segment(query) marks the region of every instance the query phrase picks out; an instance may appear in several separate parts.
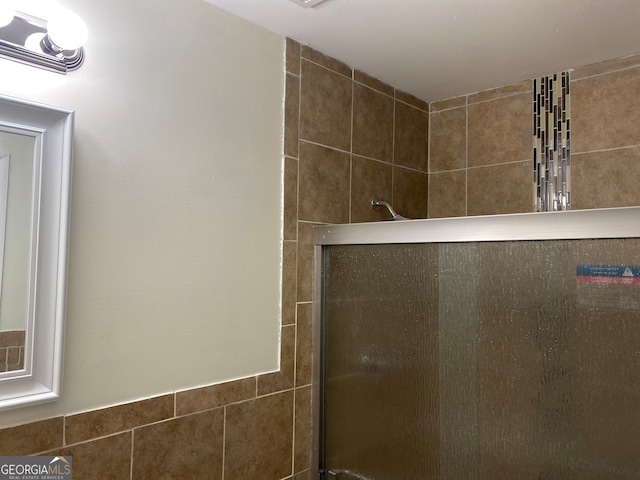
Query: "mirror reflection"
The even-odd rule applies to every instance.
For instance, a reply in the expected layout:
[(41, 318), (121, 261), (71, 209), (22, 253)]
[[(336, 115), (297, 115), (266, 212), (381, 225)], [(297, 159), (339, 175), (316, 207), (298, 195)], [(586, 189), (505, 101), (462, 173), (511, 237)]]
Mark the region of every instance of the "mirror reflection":
[(35, 139), (31, 136), (7, 132), (0, 132), (0, 373), (24, 369), (26, 331), (29, 312), (29, 283), (30, 261), (32, 245), (34, 157)]

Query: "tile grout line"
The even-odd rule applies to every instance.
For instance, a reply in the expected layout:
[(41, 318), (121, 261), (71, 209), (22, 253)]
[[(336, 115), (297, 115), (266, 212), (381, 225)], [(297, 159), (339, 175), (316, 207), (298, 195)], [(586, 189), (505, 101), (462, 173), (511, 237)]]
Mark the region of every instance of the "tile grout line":
[(352, 223), (352, 200), (353, 178), (353, 154), (354, 120), (355, 88), (354, 71), (352, 68), (351, 93), (350, 124), (350, 130), (349, 175), (348, 209), (348, 223)]
[(630, 149), (639, 148), (640, 144), (633, 145), (627, 145), (616, 147), (605, 148), (601, 149), (589, 150), (577, 152), (574, 150), (571, 151), (572, 156), (575, 155), (581, 155), (598, 153), (613, 152), (611, 151)]
[[(226, 451), (226, 433), (227, 411), (227, 407), (225, 404), (223, 412), (223, 435), (222, 441), (223, 439), (222, 452), (222, 465), (221, 480), (224, 480), (225, 476)], [(256, 384), (257, 386), (257, 381)]]
[(465, 198), (465, 216), (468, 216), (468, 189), (469, 157), (469, 113), (468, 96), (465, 96), (465, 103), (464, 107), (465, 113), (465, 169), (464, 167), (465, 175), (465, 188), (464, 192)]
[(350, 150), (345, 150), (337, 147), (325, 144), (310, 140), (300, 137), (300, 142), (306, 143), (322, 147), (333, 150), (338, 152), (347, 154), (351, 154)]
[(291, 471), (292, 479), (295, 474), (295, 452), (296, 430), (296, 389), (294, 385), (293, 392), (293, 399), (292, 410), (293, 408), (292, 417), (292, 441), (291, 452), (292, 456), (291, 461)]
[[(573, 78), (569, 81), (573, 82), (571, 83), (600, 76), (622, 72), (638, 68), (640, 67), (640, 59), (637, 64), (629, 66), (623, 67), (622, 66), (603, 72), (599, 72), (590, 74), (577, 78)], [(567, 70), (570, 72), (574, 72), (583, 68), (588, 68), (588, 66)]]
[[(438, 103), (442, 101), (440, 101), (432, 102), (430, 105), (430, 111), (429, 113), (437, 114), (438, 113), (446, 112), (466, 107), (466, 97), (465, 99), (465, 103), (455, 106), (439, 109), (437, 107), (433, 107), (434, 109), (432, 112), (431, 107), (432, 103)], [(447, 101), (449, 99), (444, 99), (446, 100), (441, 100), (443, 101)], [(455, 98), (459, 98), (457, 97), (452, 97)]]
[[(466, 171), (466, 167), (462, 167), (460, 168), (456, 168), (447, 170), (443, 170), (432, 172), (431, 171), (430, 175), (435, 175), (451, 173), (462, 172)], [(465, 158), (466, 156), (466, 149), (465, 151)], [(500, 164), (495, 164), (498, 165)]]
[(296, 311), (295, 322), (293, 326), (294, 328), (294, 347), (293, 370), (293, 388), (295, 388), (297, 383), (297, 368), (298, 346), (298, 324), (297, 311), (298, 309), (296, 304)]
[(130, 467), (130, 480), (133, 480), (134, 458), (134, 446), (135, 440), (134, 429), (132, 429), (131, 432), (131, 446)]
[(393, 114), (392, 125), (392, 141), (391, 164), (391, 199), (390, 201), (392, 205), (395, 205), (394, 193), (395, 189), (395, 173), (396, 161), (395, 157), (396, 151), (396, 104), (396, 93), (397, 91), (394, 87), (393, 109), (392, 116)]
[[(296, 166), (296, 200), (295, 213), (296, 235), (296, 243), (295, 248), (294, 263), (293, 267), (295, 272), (294, 289), (292, 295), (294, 302), (294, 326), (297, 322), (297, 309), (299, 275), (298, 273), (299, 259), (300, 237), (299, 227), (300, 225), (300, 175), (302, 132), (302, 127), (301, 123), (302, 117), (303, 79), (302, 70), (303, 61), (302, 52), (302, 45), (300, 47), (298, 62), (298, 68), (300, 75), (300, 79), (298, 91), (298, 102), (297, 123), (298, 127), (297, 140), (297, 152), (298, 158)], [(294, 383), (295, 381), (295, 355), (294, 357)], [(256, 399), (257, 397), (257, 388), (256, 390)]]
[[(530, 96), (532, 93), (530, 89), (528, 90), (520, 91), (494, 97), (495, 98), (484, 99), (486, 100), (469, 101), (469, 96), (471, 95), (466, 95), (467, 99), (466, 106), (473, 106), (494, 101), (502, 100), (521, 95), (525, 95), (525, 94)], [(490, 90), (486, 90), (482, 92), (492, 91)], [(504, 88), (503, 86), (498, 88)], [(482, 93), (481, 91), (476, 93)]]
[[(300, 75), (298, 94), (297, 131), (296, 148), (297, 146), (297, 160), (296, 183), (296, 205), (295, 210), (296, 232), (296, 242), (299, 242), (299, 233), (298, 228), (300, 200), (300, 174), (301, 152), (302, 124), (301, 126), (302, 100), (302, 88), (303, 84), (302, 67), (302, 46), (300, 48), (298, 63), (299, 63), (298, 68)], [(296, 256), (295, 260), (296, 276), (296, 286), (295, 297), (297, 300), (297, 286), (298, 280), (297, 276), (298, 256), (298, 245), (296, 245)]]
[[(504, 95), (499, 95), (495, 97), (482, 100), (473, 101), (469, 101), (468, 98), (471, 95), (464, 95), (465, 101), (459, 105), (435, 110), (429, 113), (440, 113), (454, 110), (476, 105), (490, 102), (509, 98), (520, 95), (526, 94), (531, 95), (531, 89), (521, 91), (509, 93)], [(445, 101), (454, 99), (459, 97), (452, 97), (452, 99), (448, 99), (440, 100), (434, 103)], [(491, 89), (480, 92), (475, 93), (489, 92), (493, 89)], [(498, 88), (504, 88), (503, 86)]]
[[(295, 277), (293, 297), (294, 301), (294, 325), (297, 325), (298, 301), (298, 288), (299, 282), (298, 269), (300, 260), (299, 256), (300, 242), (300, 235), (299, 231), (300, 219), (300, 175), (302, 132), (301, 128), (302, 106), (302, 66), (303, 58), (301, 45), (300, 50), (299, 61), (300, 83), (298, 93), (298, 136), (297, 140), (298, 152), (298, 157), (296, 181), (296, 209), (295, 213), (296, 227), (296, 246), (294, 259)], [(294, 354), (294, 386), (295, 384), (295, 353)]]
[(527, 159), (515, 160), (506, 162), (489, 164), (485, 165), (480, 165), (466, 168), (468, 169), (466, 170), (474, 170), (495, 167), (497, 167), (505, 165), (512, 165), (526, 162), (530, 163), (531, 162), (531, 158)]
[(431, 139), (432, 127), (431, 123), (432, 117), (431, 108), (431, 104), (428, 104), (427, 123), (427, 177), (426, 214), (426, 218), (430, 218), (430, 202), (431, 180)]
[[(399, 102), (405, 105), (406, 106), (410, 107), (425, 113), (429, 113), (428, 110), (428, 106), (429, 104), (427, 102), (427, 110), (421, 107), (416, 106), (415, 104), (409, 103), (400, 99), (395, 96), (394, 99)], [(397, 92), (397, 89), (393, 90)]]
[(353, 80), (354, 84), (357, 84), (369, 89), (386, 97), (392, 99), (394, 98), (393, 95), (388, 94), (370, 85), (364, 83), (355, 79), (355, 69), (354, 72), (354, 78)]
[[(302, 61), (306, 61), (314, 65), (329, 71), (329, 72), (334, 73), (341, 76), (342, 77), (348, 79), (352, 79), (353, 75), (353, 73), (351, 75), (351, 77), (348, 76), (338, 71), (326, 66), (316, 62), (308, 58), (302, 56), (302, 53), (300, 60), (302, 65)], [(349, 67), (352, 72), (354, 71), (353, 70), (353, 69)]]

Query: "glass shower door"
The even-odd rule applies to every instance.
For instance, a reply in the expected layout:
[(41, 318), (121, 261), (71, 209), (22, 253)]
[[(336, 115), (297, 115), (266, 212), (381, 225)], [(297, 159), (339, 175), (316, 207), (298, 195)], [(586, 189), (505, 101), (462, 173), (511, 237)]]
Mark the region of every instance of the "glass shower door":
[[(438, 438), (437, 415), (438, 392), (437, 377), (437, 292), (435, 283), (430, 279), (436, 271), (435, 257), (436, 245), (423, 245), (416, 250), (406, 244), (364, 247), (359, 246), (332, 248), (328, 251), (325, 265), (328, 270), (325, 327), (324, 425), (325, 429), (324, 454), (326, 469), (338, 474), (339, 479), (397, 479), (399, 471), (408, 478), (420, 478), (422, 472), (435, 471), (438, 461)], [(423, 448), (428, 444), (435, 448)]]
[(340, 245), (324, 247), (323, 272), (322, 422), (320, 468), (324, 478), (384, 480), (411, 479), (531, 479), (631, 479), (640, 476), (640, 278), (640, 239), (602, 239), (365, 245)]

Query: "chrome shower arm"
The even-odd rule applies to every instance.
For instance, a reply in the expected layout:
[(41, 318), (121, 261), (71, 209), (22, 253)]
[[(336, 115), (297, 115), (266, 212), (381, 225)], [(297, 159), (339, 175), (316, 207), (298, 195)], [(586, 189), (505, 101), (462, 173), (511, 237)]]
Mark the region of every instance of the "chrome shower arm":
[(397, 213), (389, 203), (381, 200), (373, 199), (371, 202), (372, 208), (377, 211), (382, 207), (386, 208), (389, 212), (392, 217), (392, 220), (408, 220), (408, 218), (402, 216)]

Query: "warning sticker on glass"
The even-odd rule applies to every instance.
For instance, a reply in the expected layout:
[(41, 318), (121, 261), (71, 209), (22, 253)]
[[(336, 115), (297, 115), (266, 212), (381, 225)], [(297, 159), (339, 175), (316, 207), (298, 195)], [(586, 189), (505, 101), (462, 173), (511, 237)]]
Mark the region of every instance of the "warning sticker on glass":
[(629, 284), (640, 285), (640, 265), (607, 265), (579, 264), (576, 268), (576, 277), (578, 283), (595, 284)]
[(615, 265), (579, 264), (576, 268), (576, 275), (577, 283), (576, 287), (577, 303), (579, 307), (598, 310), (634, 311), (640, 312), (640, 297), (638, 289), (640, 285), (640, 265)]

